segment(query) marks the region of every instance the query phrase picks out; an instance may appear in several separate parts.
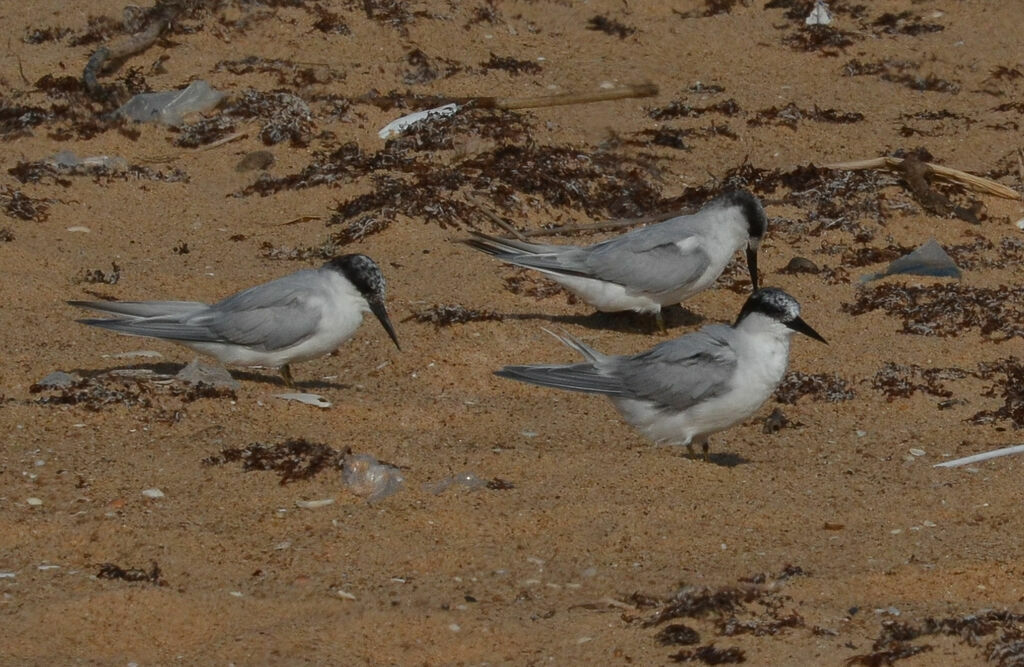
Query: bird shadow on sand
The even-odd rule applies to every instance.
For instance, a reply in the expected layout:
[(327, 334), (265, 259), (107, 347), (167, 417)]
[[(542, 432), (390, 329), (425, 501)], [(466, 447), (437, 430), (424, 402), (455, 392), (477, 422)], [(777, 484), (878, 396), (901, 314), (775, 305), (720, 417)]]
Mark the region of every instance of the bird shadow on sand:
[[(273, 370), (262, 371), (233, 368), (228, 371), (237, 382), (249, 382), (267, 385), (273, 385), (287, 392), (303, 392), (313, 390), (349, 390), (351, 385), (316, 379), (306, 380), (296, 380), (294, 388), (287, 387), (283, 379)], [(153, 374), (153, 379), (174, 378), (187, 365), (171, 362), (160, 362), (156, 363), (142, 363), (130, 365), (118, 365), (107, 368), (73, 369), (66, 372), (88, 379), (97, 379), (107, 376), (117, 376), (119, 372), (148, 372)]]
[[(596, 311), (586, 315), (553, 315), (541, 313), (514, 313), (501, 315), (506, 319), (529, 320), (541, 320), (564, 325), (574, 325), (589, 329), (611, 331), (634, 334), (660, 334), (655, 318), (650, 315), (630, 312), (610, 313)], [(677, 305), (663, 308), (662, 313), (667, 333), (672, 333), (674, 329), (692, 329), (705, 322), (704, 316)]]
[(750, 460), (738, 454), (727, 452), (722, 452), (720, 453), (710, 453), (708, 462), (714, 465), (731, 468), (752, 462)]

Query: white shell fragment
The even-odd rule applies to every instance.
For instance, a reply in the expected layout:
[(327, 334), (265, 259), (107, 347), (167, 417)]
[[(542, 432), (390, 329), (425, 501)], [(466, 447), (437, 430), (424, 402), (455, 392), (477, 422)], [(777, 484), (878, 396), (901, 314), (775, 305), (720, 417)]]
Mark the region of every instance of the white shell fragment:
[(145, 497), (151, 499), (160, 499), (166, 497), (163, 491), (158, 488), (151, 488), (143, 490), (141, 493)]
[(318, 394), (308, 393), (286, 393), (284, 394), (276, 394), (275, 397), (285, 400), (295, 401), (309, 405), (325, 409), (331, 407), (332, 403)]
[(391, 122), (381, 129), (378, 134), (381, 139), (386, 139), (393, 135), (399, 135), (413, 125), (422, 121), (432, 118), (441, 118), (453, 115), (461, 108), (456, 103), (450, 103), (439, 107), (416, 112), (401, 117)]
[(295, 503), (297, 507), (305, 509), (315, 509), (333, 504), (336, 501), (332, 498), (327, 498), (323, 499), (306, 501), (304, 500), (299, 500)]
[(833, 18), (826, 3), (822, 0), (817, 0), (812, 10), (805, 20), (805, 24), (809, 26), (816, 25), (831, 25)]

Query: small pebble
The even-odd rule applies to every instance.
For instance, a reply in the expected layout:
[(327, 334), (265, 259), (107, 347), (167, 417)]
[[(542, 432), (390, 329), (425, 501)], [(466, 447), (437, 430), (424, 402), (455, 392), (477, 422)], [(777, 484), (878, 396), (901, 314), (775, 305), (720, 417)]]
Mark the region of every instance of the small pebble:
[(43, 501), (40, 499), (35, 497), (31, 497), (26, 499), (27, 504), (33, 507), (37, 507), (43, 505)]
[(355, 595), (349, 592), (340, 589), (336, 591), (338, 597), (349, 600), (353, 600), (353, 601), (357, 599)]
[(264, 170), (272, 166), (275, 161), (274, 153), (264, 150), (260, 150), (246, 153), (236, 165), (235, 170), (240, 173), (255, 170)]
[(144, 497), (151, 499), (158, 499), (166, 497), (163, 491), (157, 488), (150, 488), (144, 490), (141, 492)]
[(910, 454), (916, 457), (920, 457), (925, 455), (927, 453), (923, 450), (918, 448), (913, 448), (909, 450)]
[(801, 273), (816, 274), (820, 272), (819, 267), (813, 262), (806, 258), (797, 256), (792, 258), (786, 266), (780, 271), (783, 273), (796, 274)]

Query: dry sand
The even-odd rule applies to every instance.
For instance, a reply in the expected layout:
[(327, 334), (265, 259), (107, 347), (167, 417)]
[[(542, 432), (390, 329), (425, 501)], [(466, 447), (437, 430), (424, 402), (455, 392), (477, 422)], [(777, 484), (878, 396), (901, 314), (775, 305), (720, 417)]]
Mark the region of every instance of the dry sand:
[[(696, 618), (673, 619), (700, 632), (698, 647), (739, 648), (751, 664), (836, 664), (870, 652), (881, 632), (990, 609), (1022, 612), (1021, 460), (1010, 457), (963, 469), (935, 469), (935, 462), (1020, 442), (1021, 312), (1021, 203), (975, 193), (985, 210), (978, 224), (924, 210), (898, 176), (815, 172), (797, 184), (745, 182), (764, 200), (772, 226), (760, 256), (763, 281), (793, 293), (830, 346), (795, 338), (790, 370), (845, 382), (848, 401), (814, 391), (785, 406), (770, 400), (754, 418), (714, 438), (710, 465), (646, 443), (602, 399), (515, 384), (490, 375), (506, 363), (573, 359), (542, 327), (556, 325), (606, 352), (638, 352), (659, 340), (633, 321), (594, 315), (562, 294), (536, 298), (505, 289), (518, 272), (457, 243), (463, 227), (499, 232), (477, 208), (485, 206), (523, 230), (693, 207), (723, 187), (730, 171), (744, 164), (768, 172), (924, 148), (939, 162), (1021, 188), (1018, 158), (1024, 67), (1019, 3), (971, 1), (834, 4), (838, 32), (818, 31), (827, 44), (805, 48), (807, 3), (618, 2), (366, 3), (323, 3), (321, 9), (240, 3), (186, 13), (163, 39), (100, 78), (169, 91), (201, 78), (230, 96), (215, 117), (250, 91), (288, 91), (310, 102), (314, 119), (307, 138), (264, 146), (260, 118), (234, 117), (239, 139), (210, 149), (176, 146), (179, 134), (160, 125), (86, 125), (103, 109), (69, 81), (67, 95), (41, 90), (43, 76), (78, 78), (99, 41), (81, 43), (93, 17), (110, 17), (109, 43), (120, 41), (121, 2), (9, 3), (0, 11), (9, 36), (2, 63), (4, 149), (2, 241), (4, 362), (0, 367), (0, 604), (4, 664), (662, 664), (691, 647), (662, 645), (649, 621), (682, 586), (709, 586), (721, 604)], [(402, 352), (372, 320), (336, 355), (294, 367), (296, 378), (334, 404), (325, 410), (273, 398), (283, 389), (273, 371), (240, 371), (236, 397), (185, 399), (160, 385), (124, 383), (103, 374), (125, 367), (174, 373), (193, 356), (182, 348), (79, 326), (67, 299), (215, 298), (321, 261), (273, 259), (290, 248), (317, 247), (351, 221), (324, 227), (340, 204), (388, 187), (382, 176), (404, 180), (387, 206), (371, 201), (367, 216), (395, 215), (387, 228), (337, 249), (367, 253), (382, 263)], [(386, 149), (376, 130), (408, 110), (367, 103), (369, 91), (426, 96), (527, 96), (599, 89), (646, 80), (661, 87), (655, 98), (468, 117), (448, 149), (389, 148), (419, 165), (362, 164), (319, 186), (244, 194), (257, 179), (290, 176), (351, 141), (368, 157)], [(405, 489), (374, 505), (346, 490), (334, 469), (282, 486), (276, 473), (203, 463), (223, 450), (294, 438), (370, 454), (403, 467)], [(944, 336), (905, 333), (903, 316), (876, 310), (854, 316), (847, 307), (878, 285), (953, 294)], [(893, 255), (862, 250), (917, 246), (931, 237), (959, 253), (963, 282), (908, 276), (857, 288), (860, 274), (881, 270)], [(1020, 634), (1013, 617), (972, 644), (936, 633), (880, 648), (906, 652), (929, 646), (905, 665), (980, 663)], [(6, 170), (62, 151), (122, 157), (139, 168), (127, 176), (50, 175), (37, 182)], [(697, 296), (672, 318), (671, 335), (736, 316), (747, 289), (738, 264), (720, 288)], [(77, 373), (108, 389), (136, 390), (146, 404), (40, 404), (61, 394), (29, 388), (55, 369)], [(503, 165), (539, 185), (497, 190), (490, 172), (451, 191), (427, 186), (508, 144)], [(549, 164), (515, 160), (550, 147), (566, 148), (559, 164), (602, 166), (578, 179), (599, 203), (551, 198), (569, 178)], [(503, 319), (438, 326), (408, 316), (443, 303), (498, 313)], [(513, 488), (431, 492), (424, 486), (465, 470)], [(891, 373), (934, 390), (889, 397), (875, 378), (888, 362), (924, 368)], [(148, 571), (156, 563), (157, 582), (99, 578), (103, 564)], [(242, 156), (261, 149), (274, 155), (268, 174), (234, 169)], [(828, 269), (816, 275), (779, 273), (797, 255)], [(528, 127), (507, 140), (480, 133), (517, 119)], [(793, 425), (763, 434), (764, 418), (778, 406)], [(482, 68), (492, 55), (520, 60), (521, 73)], [(616, 165), (648, 194), (600, 175)], [(84, 282), (88, 271), (110, 272), (119, 267), (117, 284)], [(115, 358), (135, 350), (157, 350), (163, 358)], [(588, 28), (599, 15), (624, 36)], [(332, 505), (302, 510), (295, 501), (326, 498)], [(752, 602), (724, 603), (737, 585)], [(651, 117), (676, 101), (677, 118)], [(223, 62), (262, 57), (248, 68)], [(438, 208), (414, 209), (418, 195)], [(981, 315), (956, 320), (960, 306)]]

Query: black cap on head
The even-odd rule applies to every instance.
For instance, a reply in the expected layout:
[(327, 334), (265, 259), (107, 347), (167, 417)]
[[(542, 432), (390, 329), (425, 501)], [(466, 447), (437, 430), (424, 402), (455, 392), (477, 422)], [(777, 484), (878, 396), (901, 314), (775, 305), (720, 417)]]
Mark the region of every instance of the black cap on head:
[(758, 241), (764, 236), (767, 226), (767, 217), (759, 200), (750, 192), (746, 190), (735, 190), (722, 195), (717, 201), (724, 206), (734, 206), (740, 208), (747, 223), (749, 237)]
[(401, 349), (396, 334), (387, 314), (384, 303), (384, 299), (386, 288), (386, 282), (378, 265), (368, 256), (361, 254), (346, 254), (330, 260), (324, 267), (336, 271), (344, 276), (360, 293), (366, 300), (372, 312), (378, 319), (396, 346)]
[(800, 316), (800, 307), (797, 300), (781, 289), (768, 287), (757, 290), (749, 297), (741, 310), (734, 326), (739, 324), (744, 318), (753, 313), (759, 313), (777, 321), (791, 329), (827, 344), (826, 340), (804, 321)]

